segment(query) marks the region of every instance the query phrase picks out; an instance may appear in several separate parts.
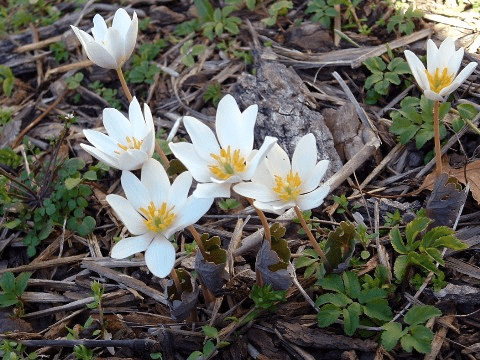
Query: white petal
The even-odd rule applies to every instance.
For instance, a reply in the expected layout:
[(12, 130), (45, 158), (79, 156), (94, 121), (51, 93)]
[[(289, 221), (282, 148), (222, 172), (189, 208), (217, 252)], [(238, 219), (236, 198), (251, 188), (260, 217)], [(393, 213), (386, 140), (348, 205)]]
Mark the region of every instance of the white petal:
[(247, 154), (251, 152), (253, 148), (254, 138), (254, 128), (256, 121), (258, 110), (258, 105), (255, 104), (250, 106), (241, 114), (241, 118), (238, 127), (238, 133), (236, 134), (236, 138), (238, 141), (236, 148), (241, 150), (242, 153)]
[(294, 206), (296, 204), (289, 202), (291, 203), (285, 203), (282, 201), (268, 202), (262, 203), (264, 202), (254, 201), (254, 206), (266, 212), (273, 213), (279, 215), (283, 214), (286, 210)]
[(466, 80), (476, 68), (477, 63), (470, 62), (464, 69), (463, 69), (449, 86), (444, 88), (440, 91), (439, 95), (444, 97), (447, 96), (458, 88), (462, 83), (466, 81)]
[(174, 224), (172, 226), (177, 231), (184, 229), (184, 228), (197, 222), (201, 217), (207, 213), (213, 203), (214, 197), (204, 198), (199, 198), (195, 196), (190, 196), (186, 201), (182, 207), (177, 214), (177, 217)]
[(152, 200), (148, 191), (144, 184), (134, 175), (129, 171), (123, 171), (121, 178), (122, 187), (128, 200), (132, 205), (134, 209), (138, 211), (142, 208), (147, 207)]
[(94, 26), (91, 30), (93, 37), (94, 38), (96, 42), (101, 43), (104, 39), (107, 30), (107, 26), (105, 21), (101, 15), (97, 14), (96, 14), (93, 19)]
[(187, 200), (188, 195), (190, 188), (192, 184), (192, 176), (190, 172), (186, 171), (177, 176), (177, 177), (172, 184), (169, 193), (167, 202), (169, 206), (173, 206), (177, 209), (181, 208)]
[(118, 142), (122, 144), (126, 145), (126, 136), (132, 136), (129, 120), (119, 111), (113, 108), (107, 108), (103, 110), (103, 123), (106, 130), (108, 134)]
[(264, 185), (259, 183), (249, 182), (243, 182), (245, 183), (236, 184), (233, 188), (234, 191), (240, 195), (249, 198), (262, 202), (269, 202), (278, 200), (277, 194), (270, 188)]
[(153, 155), (155, 146), (155, 135), (153, 130), (149, 130), (145, 137), (144, 138), (140, 150), (144, 152), (150, 157)]
[(424, 90), (424, 94), (428, 99), (436, 101), (442, 101), (445, 99), (442, 96), (435, 92), (431, 90)]
[(163, 278), (167, 276), (172, 270), (174, 266), (175, 260), (175, 250), (172, 244), (166, 239), (162, 237), (157, 236), (150, 245), (147, 249), (145, 253), (145, 258), (146, 264), (149, 269), (155, 276)]
[(139, 102), (137, 100), (135, 96), (131, 102), (129, 106), (129, 118), (131, 131), (133, 136), (137, 139), (143, 139), (146, 134), (146, 126)]
[(87, 44), (91, 42), (95, 42), (94, 38), (90, 35), (84, 31), (72, 25), (71, 26), (71, 27), (81, 44), (84, 49), (86, 48)]
[(439, 60), (440, 60), (439, 51), (432, 39), (427, 40), (427, 70), (432, 74), (434, 73), (436, 68), (440, 65)]
[(120, 33), (117, 29), (110, 27), (112, 28), (108, 28), (105, 36), (104, 43), (106, 49), (115, 60), (117, 65), (115, 68), (121, 67), (126, 60), (124, 52), (124, 46), (123, 39)]
[(427, 77), (425, 73), (425, 68), (423, 64), (417, 56), (412, 52), (406, 49), (404, 53), (412, 73), (419, 86), (422, 90), (429, 89), (430, 87)]
[(145, 225), (143, 217), (135, 210), (130, 202), (126, 199), (118, 195), (112, 194), (106, 195), (106, 200), (120, 219), (126, 226), (130, 233), (137, 235), (143, 234), (148, 232), (148, 231)]
[(276, 143), (268, 153), (266, 157), (267, 157), (266, 163), (271, 174), (279, 176), (283, 178), (287, 176), (291, 169), (290, 160), (287, 153)]
[(152, 113), (147, 103), (145, 103), (144, 106), (144, 118), (147, 130), (155, 130)]
[(307, 178), (302, 178), (302, 183), (301, 187), (303, 192), (309, 192), (315, 189), (319, 184), (328, 168), (329, 164), (329, 160), (323, 160), (318, 162), (313, 170), (308, 176)]
[(202, 183), (197, 185), (196, 189), (192, 195), (199, 198), (212, 198), (221, 197), (230, 198), (230, 191), (231, 183), (223, 183)]
[(264, 142), (258, 151), (252, 159), (252, 160), (247, 162), (245, 172), (241, 176), (244, 181), (248, 181), (254, 175), (259, 164), (265, 157), (266, 155), (277, 142), (277, 138), (266, 136)]
[(126, 151), (121, 151), (118, 155), (118, 162), (121, 170), (126, 170), (130, 171), (140, 169), (143, 165), (150, 157), (148, 154), (141, 150), (135, 149), (129, 149)]
[(128, 14), (125, 9), (121, 8), (120, 8), (116, 11), (112, 24), (112, 28), (116, 29), (121, 35), (121, 39), (125, 39), (127, 33), (131, 22), (130, 16)]
[(322, 186), (307, 194), (300, 195), (296, 202), (299, 208), (303, 211), (309, 210), (315, 208), (319, 206), (323, 203), (324, 198), (328, 195), (329, 191), (329, 187), (325, 186)]
[(201, 157), (204, 161), (208, 162), (212, 161), (211, 154), (217, 154), (220, 152), (220, 148), (213, 132), (209, 127), (193, 117), (185, 116), (183, 120), (186, 129), (190, 137), (195, 150), (200, 158)]
[(208, 163), (204, 159), (199, 156), (195, 150), (194, 145), (189, 143), (182, 142), (180, 143), (169, 143), (169, 146), (172, 152), (178, 160), (180, 160), (184, 165), (191, 173), (194, 179), (199, 182), (209, 182), (212, 175), (208, 167)]
[(109, 69), (114, 69), (118, 68), (116, 59), (109, 52), (106, 48), (96, 42), (91, 42), (86, 45), (85, 50), (88, 58), (97, 65), (104, 68)]
[(131, 22), (124, 39), (124, 45), (125, 59), (128, 59), (131, 55), (135, 47), (137, 37), (138, 29), (138, 20), (136, 12), (134, 12), (132, 21)]
[(251, 179), (252, 182), (262, 184), (268, 188), (274, 188), (276, 185), (274, 174), (272, 174), (268, 166), (268, 159), (263, 159), (265, 160), (261, 161)]
[(145, 187), (149, 195), (150, 200), (154, 202), (158, 207), (167, 200), (170, 189), (170, 182), (165, 170), (161, 163), (154, 159), (149, 159), (142, 168), (141, 173), (141, 182)]
[[(439, 57), (437, 66), (441, 69), (446, 68), (448, 65), (450, 59), (455, 56), (456, 51), (455, 50), (455, 42), (453, 38), (447, 37), (441, 44), (438, 50), (438, 55)], [(463, 56), (463, 49), (462, 51), (462, 58)]]
[(80, 144), (81, 147), (91, 155), (111, 167), (122, 170), (121, 169), (117, 158), (114, 158), (94, 147), (84, 144)]
[(92, 145), (96, 147), (103, 152), (110, 154), (110, 156), (114, 156), (115, 152), (119, 150), (118, 143), (115, 139), (95, 130), (86, 129), (83, 131), (86, 138)]
[(134, 237), (130, 237), (122, 239), (118, 243), (113, 246), (111, 253), (111, 257), (115, 259), (122, 259), (130, 256), (136, 253), (145, 251), (151, 243), (154, 237), (153, 233), (147, 233)]
[(226, 148), (230, 145), (234, 149), (238, 149), (241, 145), (241, 138), (246, 134), (238, 133), (242, 128), (238, 125), (241, 120), (241, 113), (235, 100), (231, 95), (225, 95), (220, 101), (217, 108), (215, 129), (217, 134), (218, 140), (222, 148)]
[(292, 157), (292, 169), (293, 173), (297, 172), (302, 180), (307, 178), (312, 170), (313, 170), (317, 162), (317, 149), (315, 136), (311, 132), (301, 138), (298, 143), (295, 149), (294, 153)]
[(447, 65), (449, 74), (453, 74), (455, 75), (457, 74), (463, 59), (464, 50), (465, 49), (461, 48), (458, 50), (450, 57)]

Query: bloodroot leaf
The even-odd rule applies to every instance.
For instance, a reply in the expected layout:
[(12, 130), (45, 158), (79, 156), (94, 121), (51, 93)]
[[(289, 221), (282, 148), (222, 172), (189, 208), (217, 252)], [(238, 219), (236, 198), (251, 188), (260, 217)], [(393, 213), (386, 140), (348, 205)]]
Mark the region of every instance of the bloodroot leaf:
[(172, 319), (176, 321), (183, 321), (188, 317), (197, 304), (199, 293), (199, 289), (194, 279), (190, 275), (189, 273), (182, 269), (175, 270), (179, 279), (182, 293), (178, 294), (176, 287), (172, 279), (168, 280), (165, 290), (165, 296), (168, 300), (168, 305), (170, 309)]
[(224, 292), (223, 287), (226, 281), (226, 276), (225, 263), (216, 264), (205, 260), (201, 252), (198, 250), (195, 259), (195, 270), (199, 276), (201, 283), (206, 286), (213, 295), (217, 297), (221, 296)]
[(427, 216), (434, 221), (429, 227), (434, 227), (444, 225), (452, 228), (459, 212), (464, 205), (467, 197), (466, 189), (460, 191), (461, 187), (456, 178), (449, 178), (446, 173), (443, 173), (435, 179), (434, 188), (427, 202), (426, 207)]
[(285, 290), (289, 288), (292, 282), (290, 274), (287, 270), (288, 263), (284, 262), (275, 251), (271, 249), (270, 243), (268, 241), (264, 241), (258, 253), (255, 266), (256, 270), (261, 276), (265, 285), (269, 284), (272, 285), (273, 290)]
[(350, 258), (355, 248), (355, 226), (348, 222), (342, 221), (337, 229), (333, 232), (329, 234), (325, 247), (325, 255), (334, 269), (344, 270), (347, 266)]

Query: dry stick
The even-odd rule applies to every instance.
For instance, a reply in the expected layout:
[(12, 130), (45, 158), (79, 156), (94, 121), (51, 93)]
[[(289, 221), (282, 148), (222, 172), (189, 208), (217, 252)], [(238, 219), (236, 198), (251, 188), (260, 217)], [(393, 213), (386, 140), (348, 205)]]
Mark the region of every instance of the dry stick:
[(439, 101), (435, 99), (433, 110), (434, 133), (435, 152), (436, 162), (436, 176), (438, 177), (441, 175), (442, 171), (442, 154), (440, 140), (440, 134), (439, 111)]
[(254, 200), (251, 198), (246, 197), (248, 198), (247, 199), (251, 205), (252, 205), (260, 219), (265, 232), (265, 238), (271, 245), (271, 237), (270, 228), (266, 217), (263, 211), (260, 209), (254, 206)]
[(131, 102), (133, 98), (128, 87), (123, 74), (121, 67), (120, 67), (116, 69), (119, 79), (121, 83), (122, 88), (124, 92), (127, 97), (129, 103)]
[(300, 209), (297, 205), (293, 206), (297, 216), (300, 221), (302, 226), (306, 233), (312, 245), (319, 255), (323, 262), (327, 268), (330, 268), (330, 264), (323, 251), (316, 240), (306, 223), (302, 213)]
[(176, 273), (176, 270), (174, 269), (173, 268), (169, 276), (171, 276), (175, 286), (178, 296), (180, 297), (182, 293), (182, 289), (180, 281)]
[(21, 141), (26, 134), (34, 127), (46, 116), (62, 101), (65, 96), (69, 91), (70, 90), (65, 90), (44, 112), (29, 124), (26, 128), (22, 130), (15, 140), (13, 144), (13, 148), (14, 147), (18, 146)]
[(151, 339), (138, 339), (116, 340), (89, 340), (85, 339), (73, 340), (54, 340), (46, 339), (44, 340), (17, 340), (18, 342), (23, 344), (27, 346), (36, 347), (42, 347), (46, 346), (53, 347), (59, 346), (60, 347), (73, 347), (79, 345), (83, 345), (87, 347), (126, 347), (134, 349), (140, 347), (152, 347), (156, 342)]

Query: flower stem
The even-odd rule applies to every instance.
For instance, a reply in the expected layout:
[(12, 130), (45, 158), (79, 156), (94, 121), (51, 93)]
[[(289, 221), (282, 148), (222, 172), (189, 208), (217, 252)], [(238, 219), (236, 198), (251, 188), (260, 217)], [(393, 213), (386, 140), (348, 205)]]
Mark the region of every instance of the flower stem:
[(165, 169), (168, 169), (170, 165), (170, 163), (166, 155), (160, 145), (155, 140), (155, 150), (159, 156), (160, 156), (161, 160), (164, 164)]
[(435, 99), (433, 110), (434, 133), (435, 154), (436, 158), (436, 176), (438, 177), (441, 175), (442, 171), (442, 155), (440, 141), (440, 133), (439, 110), (439, 101)]
[(131, 102), (133, 98), (128, 87), (123, 74), (121, 67), (120, 67), (116, 69), (119, 79), (121, 83), (122, 88), (124, 92), (127, 97), (129, 103)]
[(170, 276), (171, 276), (175, 286), (176, 290), (177, 293), (179, 297), (181, 297), (182, 291), (182, 289), (180, 281), (178, 277), (175, 269), (172, 269)]
[(306, 223), (302, 213), (300, 209), (296, 204), (294, 208), (294, 209), (298, 218), (310, 241), (312, 245), (319, 255), (326, 268), (330, 268), (330, 264), (324, 253), (311, 231), (308, 227)]
[(206, 251), (203, 245), (203, 243), (199, 234), (196, 230), (193, 225), (190, 225), (188, 228), (194, 238), (201, 253), (204, 259), (206, 259)]
[(264, 226), (265, 234), (265, 238), (271, 245), (271, 237), (270, 228), (266, 217), (262, 210), (254, 206), (254, 200), (251, 198), (246, 197), (249, 202), (254, 208), (261, 221), (263, 228)]

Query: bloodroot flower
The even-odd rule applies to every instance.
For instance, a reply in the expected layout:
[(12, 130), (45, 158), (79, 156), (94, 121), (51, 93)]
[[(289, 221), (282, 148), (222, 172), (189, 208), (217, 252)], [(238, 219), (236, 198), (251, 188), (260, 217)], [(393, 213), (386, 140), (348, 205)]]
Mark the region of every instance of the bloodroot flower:
[(81, 144), (82, 148), (101, 161), (112, 167), (122, 170), (135, 170), (141, 168), (144, 163), (153, 156), (155, 141), (155, 133), (152, 115), (147, 104), (144, 105), (144, 115), (142, 115), (140, 105), (134, 97), (129, 107), (129, 120), (119, 111), (113, 108), (106, 108), (103, 112), (103, 123), (108, 135), (102, 133), (94, 130), (84, 130), (84, 134), (87, 139), (93, 146)]
[(113, 194), (107, 195), (106, 199), (109, 204), (133, 236), (122, 239), (114, 246), (111, 252), (111, 257), (118, 259), (124, 258), (145, 250), (145, 260), (147, 266), (153, 274), (159, 277), (166, 277), (173, 268), (175, 260), (175, 248), (168, 239), (175, 233), (196, 222), (208, 211), (213, 202), (213, 198), (199, 198), (188, 195), (192, 182), (192, 176), (188, 171), (179, 175), (171, 185), (168, 177), (162, 165), (154, 159), (149, 159), (141, 169), (141, 180), (127, 170), (122, 173), (121, 182), (126, 198)]
[(119, 69), (131, 55), (135, 47), (138, 30), (138, 20), (135, 12), (132, 19), (124, 9), (120, 8), (116, 12), (113, 20), (112, 27), (108, 28), (104, 19), (98, 13), (93, 19), (94, 26), (92, 29), (92, 36), (72, 25), (72, 29), (84, 48), (88, 58), (97, 65), (109, 69)]
[(408, 50), (404, 52), (408, 63), (413, 74), (418, 84), (423, 91), (426, 97), (432, 100), (443, 101), (447, 96), (458, 88), (472, 73), (478, 63), (471, 62), (457, 75), (459, 69), (463, 58), (464, 49), (455, 50), (454, 39), (447, 37), (438, 49), (433, 41), (429, 39), (427, 45), (427, 69), (416, 55), (412, 52)]
[(329, 186), (318, 186), (328, 167), (329, 161), (323, 160), (317, 163), (317, 150), (315, 137), (311, 133), (302, 137), (298, 143), (293, 155), (291, 164), (286, 152), (277, 144), (272, 148), (253, 176), (250, 182), (241, 183), (234, 186), (233, 190), (243, 196), (254, 199), (254, 206), (264, 211), (281, 215), (286, 210), (295, 206), (303, 211), (318, 207), (329, 192)]
[(184, 117), (184, 125), (193, 143), (170, 143), (170, 148), (175, 156), (185, 165), (199, 183), (194, 195), (200, 197), (230, 197), (230, 185), (251, 179), (260, 162), (276, 142), (276, 138), (266, 137), (264, 143), (258, 151), (253, 150), (254, 136), (253, 132), (258, 108), (257, 104), (251, 106), (241, 113), (235, 100), (232, 96), (226, 95), (219, 103), (216, 116), (216, 137), (210, 128), (198, 120), (192, 117)]

